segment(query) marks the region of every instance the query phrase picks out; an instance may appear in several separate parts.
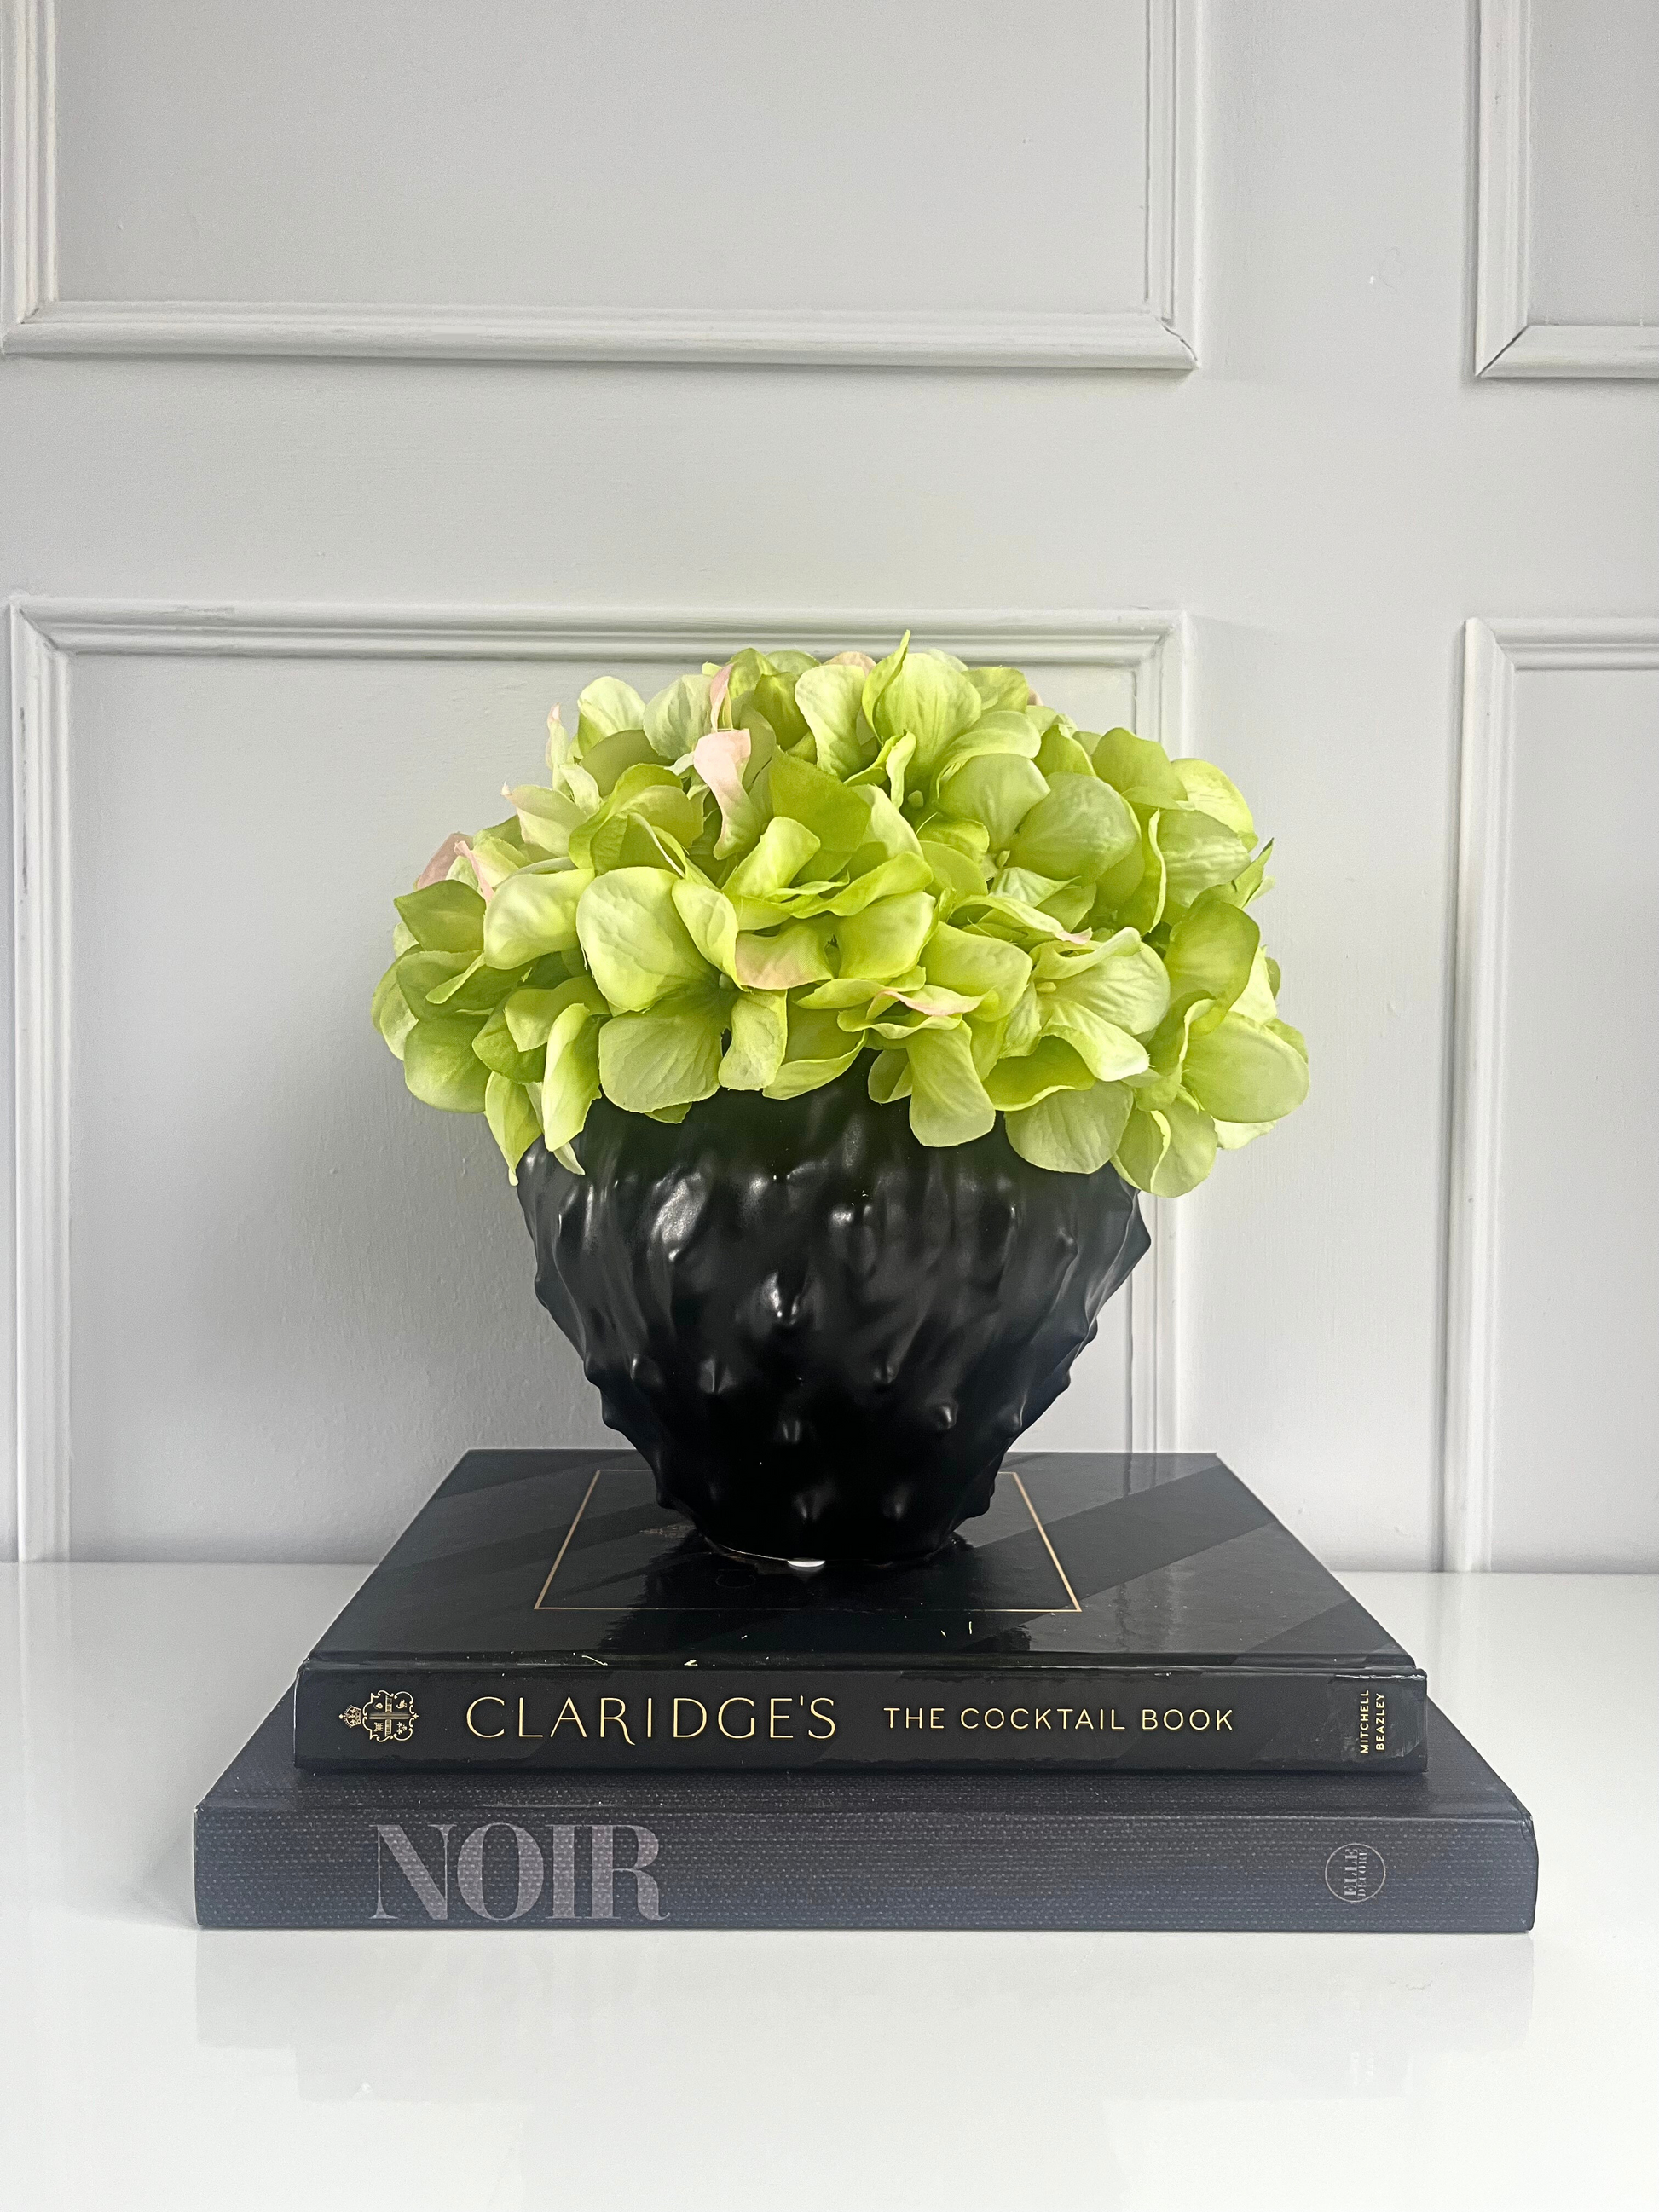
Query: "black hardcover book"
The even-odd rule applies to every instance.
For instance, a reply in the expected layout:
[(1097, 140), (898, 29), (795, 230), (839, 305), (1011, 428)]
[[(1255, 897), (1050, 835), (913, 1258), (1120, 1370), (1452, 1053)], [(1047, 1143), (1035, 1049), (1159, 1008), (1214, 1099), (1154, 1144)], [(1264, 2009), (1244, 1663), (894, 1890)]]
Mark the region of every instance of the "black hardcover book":
[(1027, 1771), (964, 1772), (314, 1773), (294, 1766), (286, 1699), (209, 1794), (195, 1817), (197, 1916), (204, 1927), (888, 1929), (1521, 1931), (1532, 1924), (1537, 1855), (1526, 1810), (1436, 1708), (1427, 1714), (1431, 1758), (1426, 1773), (1310, 1776)]
[(295, 1686), (295, 1759), (310, 1769), (1099, 1768), (1413, 1771), (1424, 1764), (1426, 1684), (1416, 1664), (1224, 1465), (1203, 1455), (1032, 1454), (1009, 1460), (988, 1511), (925, 1567), (872, 1571), (763, 1567), (716, 1553), (657, 1498), (651, 1474), (629, 1452), (474, 1450), (462, 1460), (309, 1656)]

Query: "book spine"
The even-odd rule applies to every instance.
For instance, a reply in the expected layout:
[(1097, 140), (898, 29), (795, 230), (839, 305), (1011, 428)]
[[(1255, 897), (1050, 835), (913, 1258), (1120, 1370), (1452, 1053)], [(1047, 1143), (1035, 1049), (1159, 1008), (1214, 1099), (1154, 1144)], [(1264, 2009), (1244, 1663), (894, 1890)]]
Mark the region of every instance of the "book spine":
[(295, 1696), (295, 1760), (311, 1770), (673, 1771), (988, 1767), (1006, 1770), (1419, 1771), (1424, 1764), (1426, 1688), (1422, 1674), (1199, 1668), (1123, 1672), (1078, 1668), (932, 1672), (921, 1668), (764, 1671), (750, 1668), (512, 1668), (355, 1666), (310, 1662), (301, 1671)]
[(738, 1778), (695, 1806), (653, 1800), (649, 1784), (579, 1805), (448, 1805), (428, 1786), (417, 1811), (394, 1801), (318, 1808), (207, 1802), (196, 1815), (195, 1863), (197, 1916), (204, 1927), (463, 1929), (483, 1928), (1166, 1929), (1320, 1932), (1517, 1932), (1531, 1926), (1537, 1868), (1529, 1822), (1510, 1820), (1222, 1814), (1189, 1818), (1080, 1810), (1037, 1820), (1015, 1808), (954, 1806), (946, 1819), (876, 1803), (778, 1802), (745, 1809)]

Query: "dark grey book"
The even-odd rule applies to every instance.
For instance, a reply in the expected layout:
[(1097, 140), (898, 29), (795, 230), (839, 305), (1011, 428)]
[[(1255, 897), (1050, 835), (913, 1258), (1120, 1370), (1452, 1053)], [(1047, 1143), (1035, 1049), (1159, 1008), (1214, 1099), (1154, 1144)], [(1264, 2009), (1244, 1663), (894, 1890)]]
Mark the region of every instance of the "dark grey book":
[(1427, 1684), (1413, 1659), (1224, 1465), (1206, 1455), (1026, 1454), (1009, 1459), (988, 1510), (925, 1567), (869, 1571), (758, 1565), (716, 1553), (657, 1497), (650, 1473), (630, 1452), (472, 1451), (461, 1461), (306, 1660), (296, 1686), (294, 1757), (309, 1769), (943, 1768), (1349, 1770), (1370, 1777), (1421, 1768)]
[(1531, 1926), (1538, 1866), (1529, 1815), (1438, 1710), (1430, 1708), (1427, 1771), (1313, 1776), (1026, 1771), (863, 1772), (315, 1773), (294, 1766), (286, 1699), (210, 1791), (195, 1816), (197, 1917), (204, 1927), (886, 1929), (1518, 1931)]

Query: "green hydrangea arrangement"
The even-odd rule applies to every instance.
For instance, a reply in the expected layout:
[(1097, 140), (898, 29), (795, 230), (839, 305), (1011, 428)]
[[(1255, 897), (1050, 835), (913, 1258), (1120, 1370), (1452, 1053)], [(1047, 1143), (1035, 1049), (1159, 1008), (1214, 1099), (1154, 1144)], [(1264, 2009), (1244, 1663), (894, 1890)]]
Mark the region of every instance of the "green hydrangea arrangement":
[(580, 1172), (573, 1144), (600, 1092), (623, 1109), (672, 1122), (721, 1087), (786, 1099), (830, 1082), (865, 1055), (872, 1099), (903, 1101), (922, 1146), (952, 1146), (985, 1135), (1000, 1114), (1013, 1149), (1042, 1170), (1086, 1175), (1110, 1161), (1142, 1191), (1176, 1197), (1205, 1179), (1218, 1147), (1243, 1146), (1299, 1103), (1308, 1086), (1304, 1040), (1277, 1015), (1278, 970), (1247, 908), (1269, 885), (1249, 807), (1222, 771), (1118, 728), (1091, 734), (1039, 701), (1023, 672), (911, 649), (908, 635), (888, 658), (750, 650), (674, 680), (649, 701), (614, 677), (584, 690), (574, 736), (550, 716), (547, 783), (507, 790), (514, 812), (471, 837), (449, 836), (398, 908), (393, 960), (375, 992), (373, 1018), (418, 1099), (449, 1111), (484, 1113), (511, 1171), (537, 1137)]

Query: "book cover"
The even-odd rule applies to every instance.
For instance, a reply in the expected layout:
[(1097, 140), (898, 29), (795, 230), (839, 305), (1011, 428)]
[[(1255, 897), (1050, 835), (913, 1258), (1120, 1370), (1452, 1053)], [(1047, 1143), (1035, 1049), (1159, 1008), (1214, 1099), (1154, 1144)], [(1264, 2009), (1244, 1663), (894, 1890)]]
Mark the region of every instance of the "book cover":
[(1010, 1458), (989, 1509), (926, 1567), (872, 1571), (764, 1567), (718, 1553), (657, 1498), (650, 1472), (631, 1452), (471, 1451), (462, 1460), (313, 1650), (296, 1684), (295, 1758), (308, 1768), (602, 1770), (994, 1767), (1409, 1771), (1423, 1764), (1425, 1678), (1406, 1652), (1218, 1459), (1201, 1455), (1028, 1454)]
[(1538, 1868), (1530, 1819), (1514, 1795), (1432, 1706), (1426, 1772), (1309, 1776), (1179, 1772), (904, 1771), (317, 1773), (295, 1768), (285, 1699), (198, 1808), (195, 1832), (196, 1910), (204, 1927), (418, 1929), (902, 1929), (1518, 1931), (1531, 1926)]

